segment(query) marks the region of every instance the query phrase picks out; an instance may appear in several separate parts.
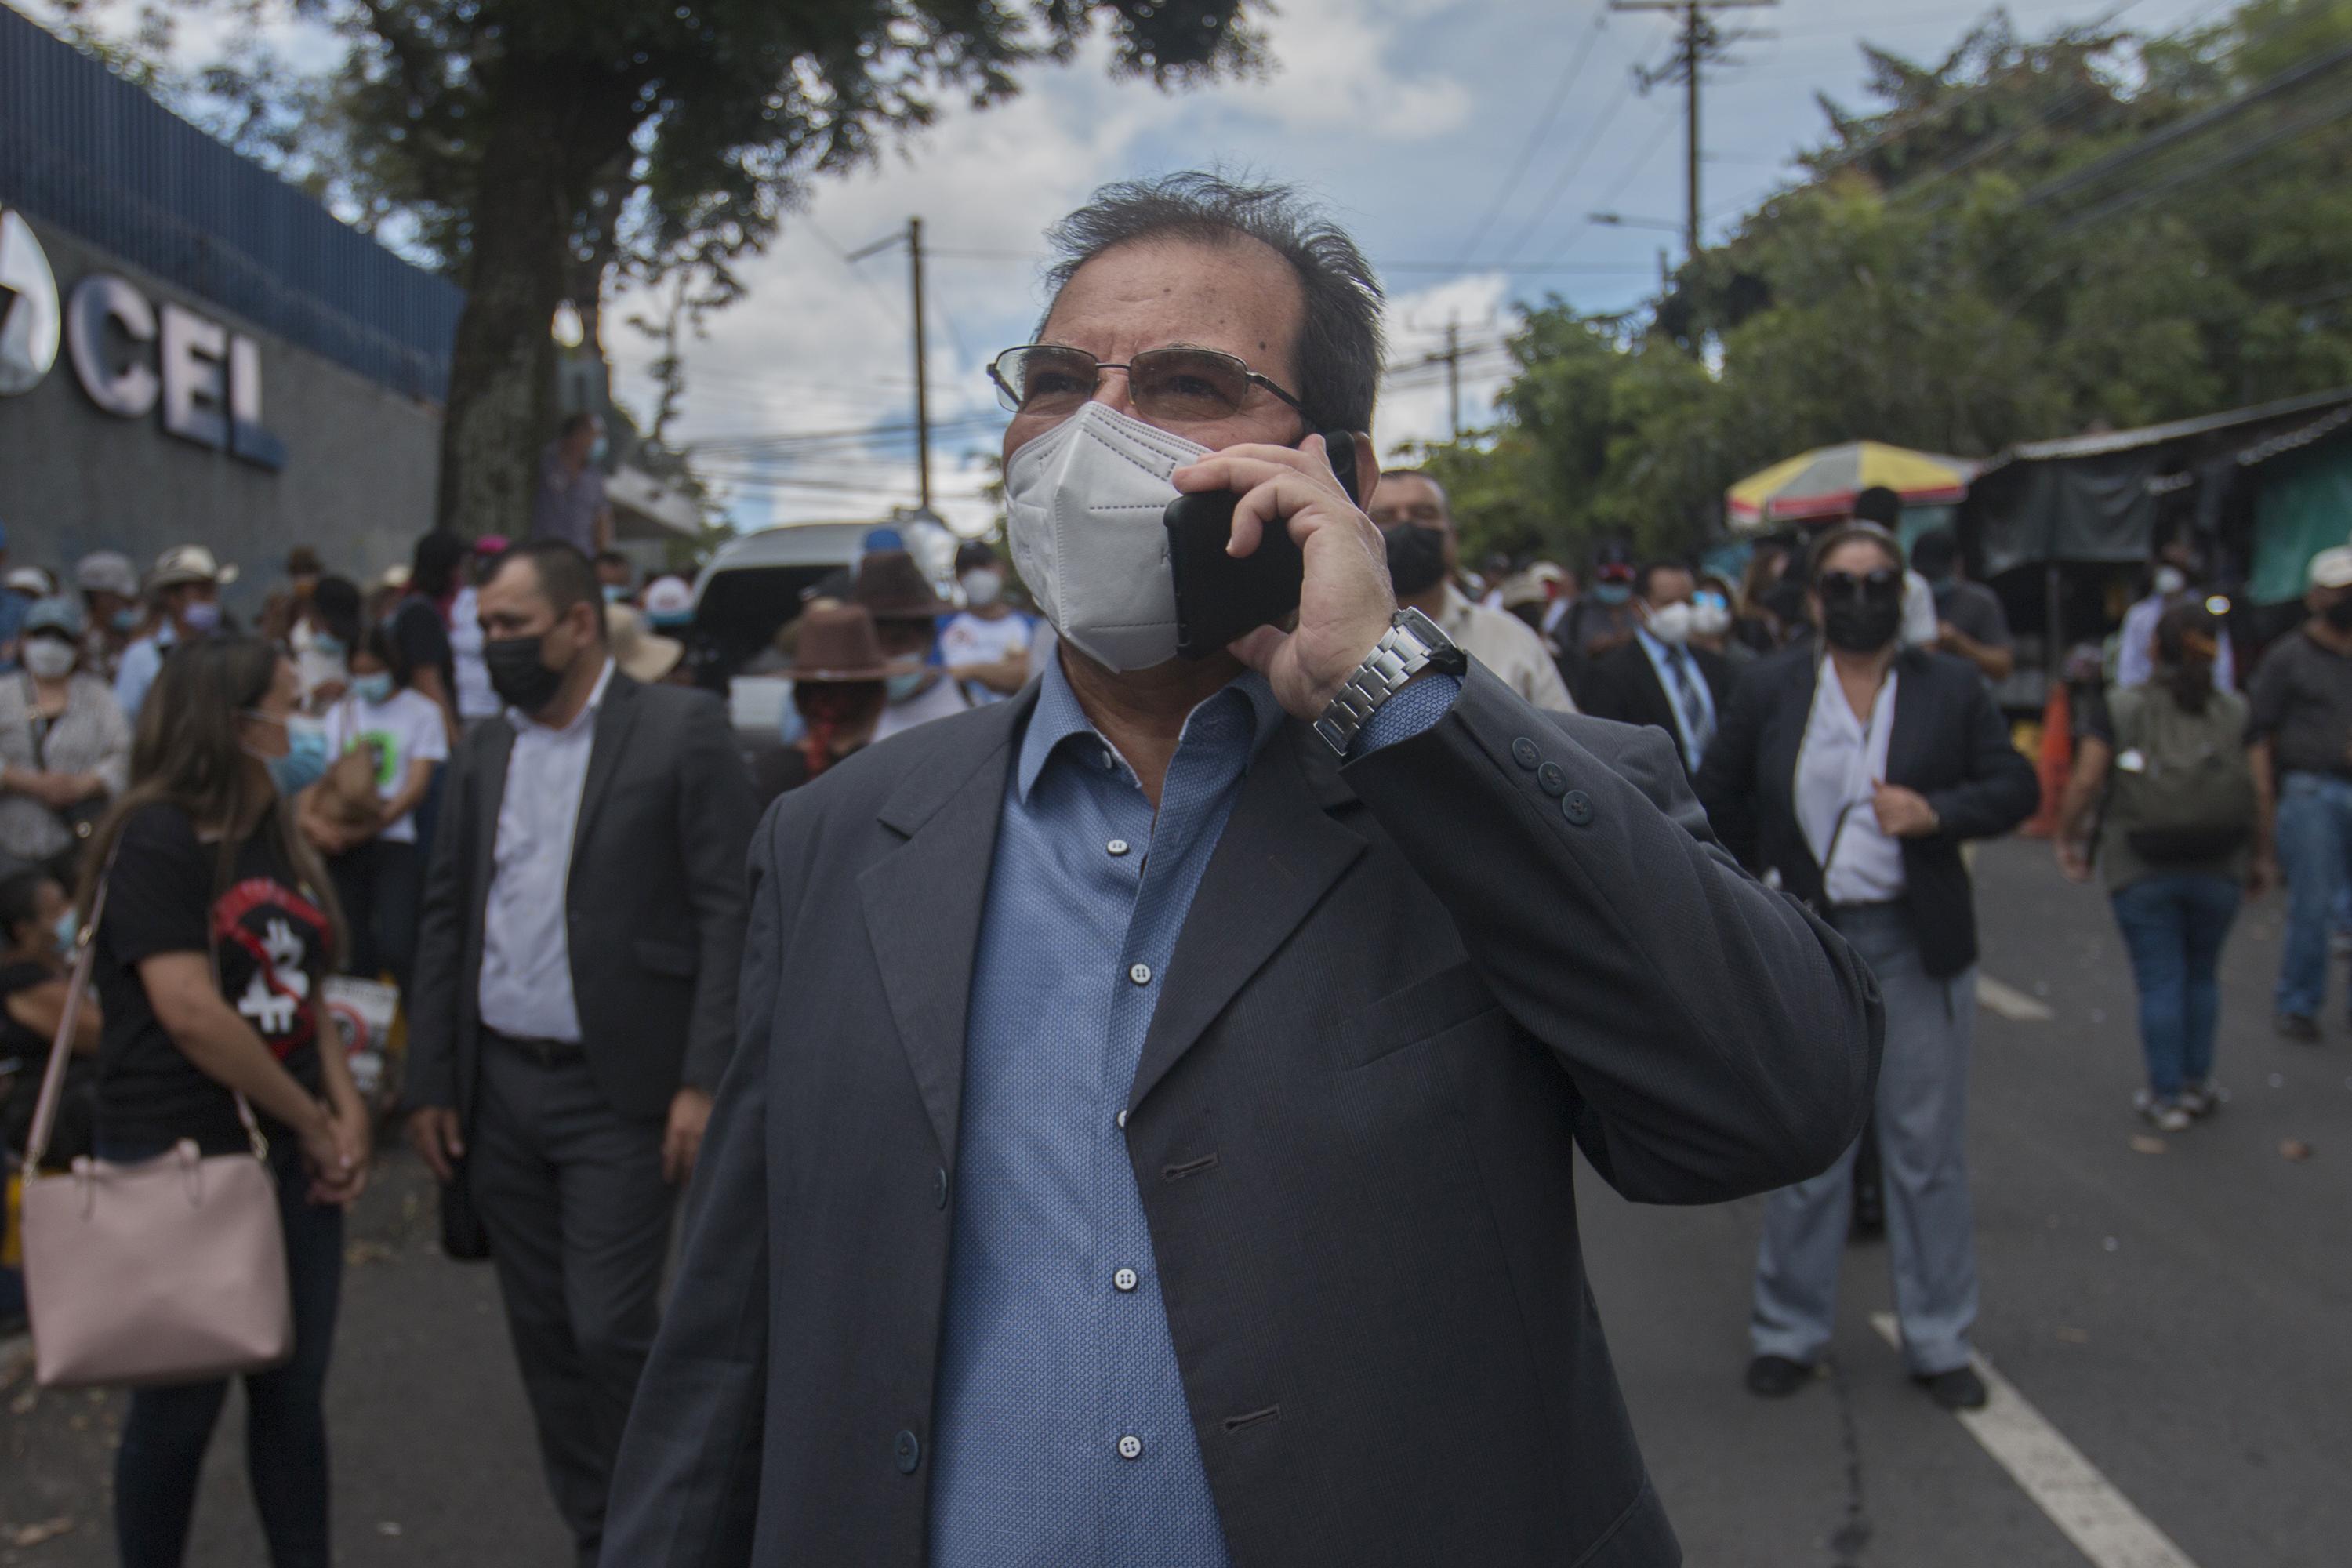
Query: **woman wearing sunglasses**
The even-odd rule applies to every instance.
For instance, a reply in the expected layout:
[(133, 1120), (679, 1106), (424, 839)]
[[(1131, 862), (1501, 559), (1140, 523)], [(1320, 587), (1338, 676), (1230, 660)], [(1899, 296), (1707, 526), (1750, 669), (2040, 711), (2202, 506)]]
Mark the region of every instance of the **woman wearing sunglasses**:
[[(1978, 947), (1970, 880), (1959, 851), (1963, 841), (2008, 832), (2034, 810), (2039, 788), (1978, 670), (1959, 658), (1902, 644), (1905, 580), (1898, 543), (1875, 525), (1855, 524), (1830, 531), (1811, 554), (1809, 606), (1819, 635), (1760, 660), (1745, 674), (1696, 784), (1718, 836), (1745, 863), (1821, 910), (1872, 967), (1884, 998), (1886, 1042), (1874, 1104), (1885, 1169), (1890, 1258), (1906, 1361), (1914, 1378), (1948, 1408), (1980, 1406), (1986, 1391), (1969, 1363), (1977, 1295), (1963, 1124)], [(1833, 1335), (1837, 1279), (1848, 1225), (1855, 1151), (1850, 1148), (1828, 1172), (1770, 1195), (1758, 1261), (1748, 1386), (1760, 1396), (1788, 1395), (1807, 1383)]]

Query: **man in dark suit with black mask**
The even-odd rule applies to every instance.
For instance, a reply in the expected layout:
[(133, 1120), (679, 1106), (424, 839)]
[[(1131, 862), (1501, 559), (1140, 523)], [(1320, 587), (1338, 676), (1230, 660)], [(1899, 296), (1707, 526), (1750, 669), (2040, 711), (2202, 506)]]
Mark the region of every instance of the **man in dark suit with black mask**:
[(755, 808), (722, 707), (708, 694), (638, 683), (616, 668), (607, 647), (601, 593), (587, 558), (567, 543), (537, 541), (511, 551), (478, 594), (488, 672), (508, 711), (470, 730), (453, 760), (426, 889), (410, 1016), (409, 1135), (438, 1176), (464, 1183), (489, 1238), (552, 1492), (586, 1565), (597, 1561), (614, 1454), (656, 1323), (656, 1298), (677, 1188), (693, 1169), (714, 1090), (732, 1049), (744, 915), (741, 865)]

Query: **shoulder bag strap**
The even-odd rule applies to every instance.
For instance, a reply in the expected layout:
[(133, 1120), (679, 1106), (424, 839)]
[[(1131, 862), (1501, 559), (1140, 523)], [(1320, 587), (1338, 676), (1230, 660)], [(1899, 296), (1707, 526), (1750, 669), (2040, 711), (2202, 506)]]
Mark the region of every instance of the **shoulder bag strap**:
[(23, 1170), (28, 1183), (37, 1173), (52, 1133), (82, 999), (92, 974), (96, 932), (105, 909), (114, 858), (111, 854), (94, 897), (90, 921), (79, 932), (75, 960), (70, 971), (65, 1005), (54, 1037), (27, 1138)]

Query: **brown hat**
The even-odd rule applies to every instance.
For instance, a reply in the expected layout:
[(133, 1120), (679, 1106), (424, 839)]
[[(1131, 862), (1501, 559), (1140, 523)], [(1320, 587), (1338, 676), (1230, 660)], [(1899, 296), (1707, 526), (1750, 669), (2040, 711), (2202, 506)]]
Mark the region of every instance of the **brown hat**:
[(297, 545), (290, 550), (286, 563), (286, 574), (293, 577), (323, 575), (323, 568), (320, 555), (313, 547), (307, 545)]
[(934, 619), (955, 613), (955, 606), (938, 596), (909, 552), (886, 550), (869, 552), (860, 561), (853, 597), (877, 620)]
[(872, 615), (862, 605), (820, 603), (812, 605), (801, 617), (794, 656), (788, 673), (795, 681), (814, 682), (877, 681), (919, 668), (919, 660), (888, 661), (882, 652)]

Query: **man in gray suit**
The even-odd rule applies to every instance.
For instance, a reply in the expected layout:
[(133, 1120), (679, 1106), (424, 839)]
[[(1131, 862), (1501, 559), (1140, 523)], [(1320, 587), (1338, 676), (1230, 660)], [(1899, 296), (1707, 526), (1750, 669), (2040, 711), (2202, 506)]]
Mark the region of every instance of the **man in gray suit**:
[(478, 595), (488, 673), (508, 710), (471, 731), (454, 759), (433, 852), (410, 1012), (409, 1135), (443, 1182), (464, 1181), (489, 1238), (551, 1489), (586, 1565), (598, 1557), (614, 1453), (653, 1335), (674, 1194), (693, 1168), (714, 1090), (731, 1052), (744, 914), (740, 865), (755, 808), (722, 709), (709, 695), (636, 683), (615, 668), (606, 644), (601, 594), (588, 560), (567, 543), (539, 542), (513, 550)]
[[(1064, 258), (1039, 342), (999, 356), (1012, 554), (1059, 635), (1059, 658), (1018, 698), (877, 743), (776, 804), (755, 839), (740, 1035), (690, 1200), (682, 1272), (624, 1442), (607, 1548), (613, 1564), (1077, 1564), (1653, 1568), (1678, 1558), (1616, 1390), (1577, 1244), (1573, 1149), (1632, 1197), (1689, 1204), (1760, 1191), (1825, 1167), (1853, 1140), (1870, 1100), (1881, 1022), (1869, 973), (1821, 921), (1746, 876), (1715, 843), (1663, 734), (1539, 712), (1393, 596), (1380, 534), (1335, 475), (1321, 429), (1367, 430), (1381, 361), (1379, 290), (1353, 244), (1286, 192), (1196, 174), (1106, 191), (1054, 231)], [(1160, 510), (1181, 491), (1240, 491), (1230, 549), (1244, 556), (1285, 527), (1305, 554), (1297, 612), (1197, 662), (1180, 659)], [(1373, 447), (1359, 437), (1354, 481), (1370, 492)]]

